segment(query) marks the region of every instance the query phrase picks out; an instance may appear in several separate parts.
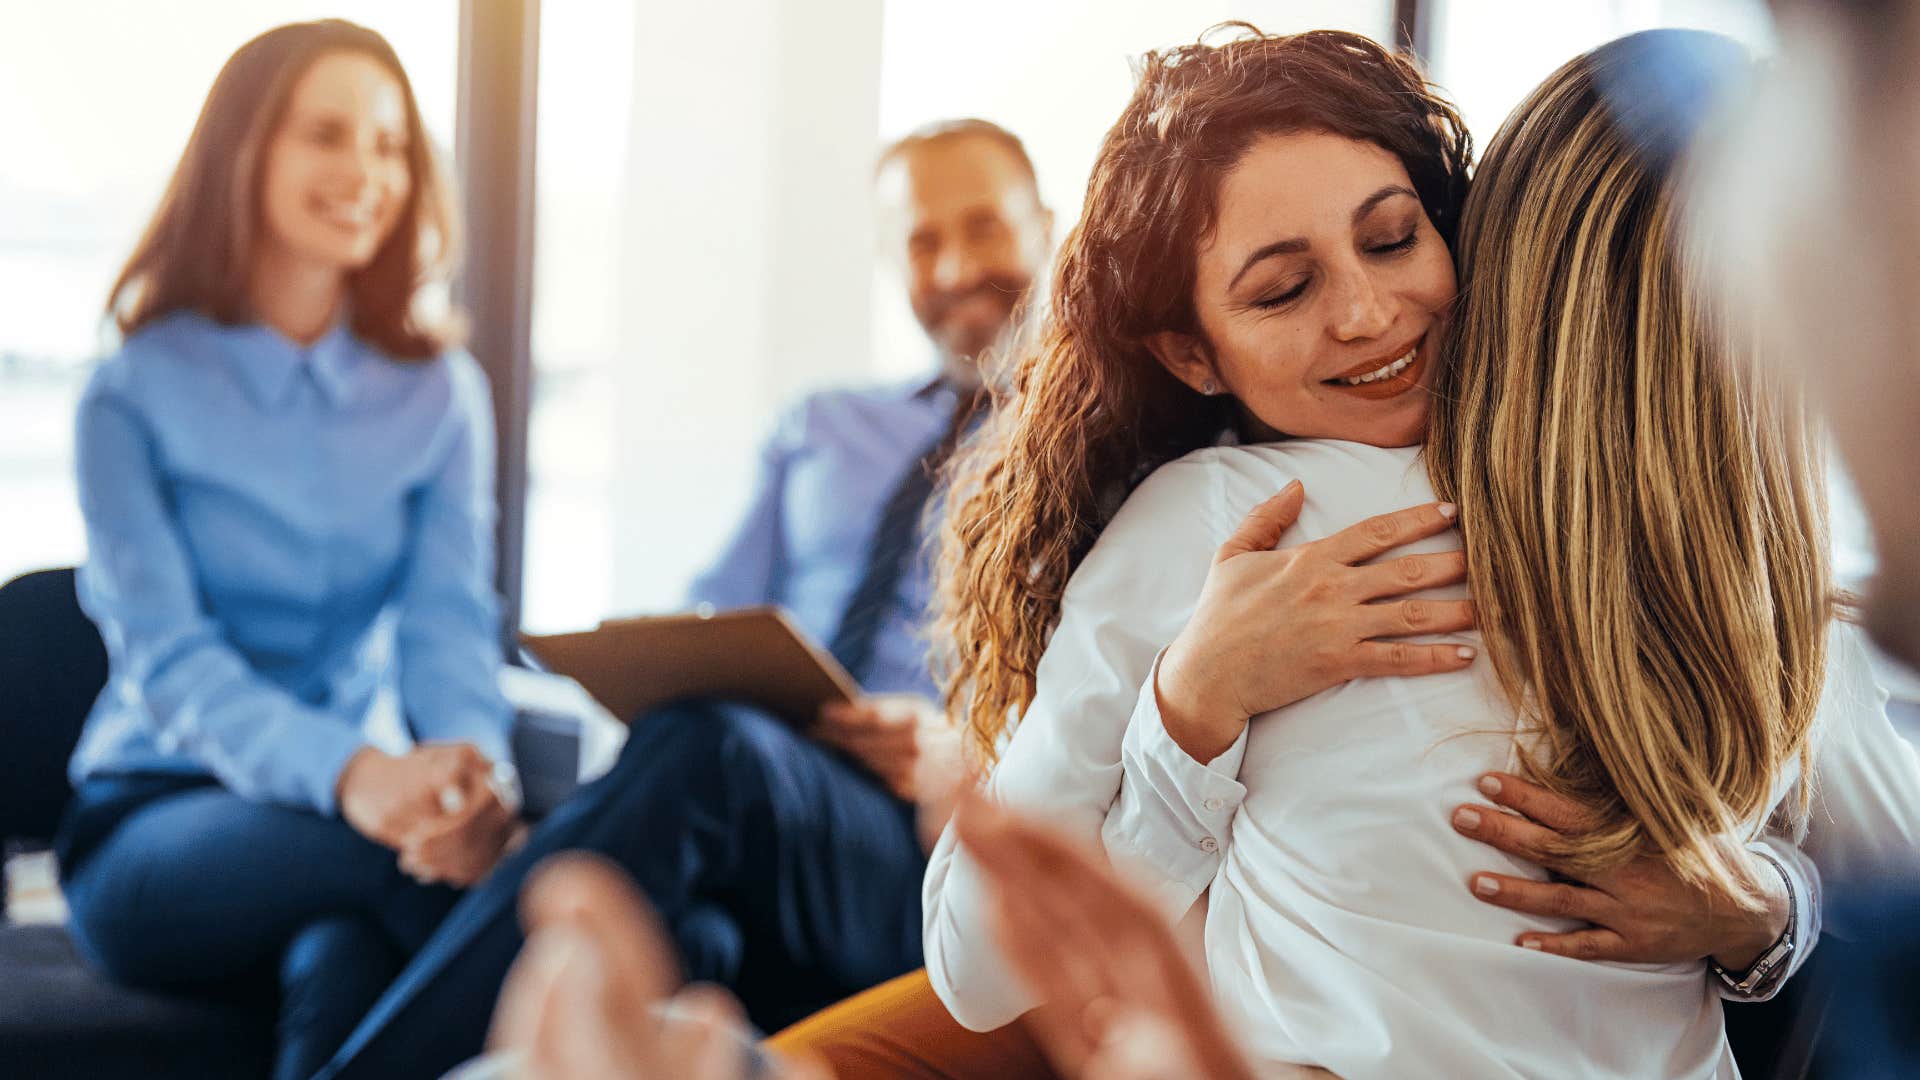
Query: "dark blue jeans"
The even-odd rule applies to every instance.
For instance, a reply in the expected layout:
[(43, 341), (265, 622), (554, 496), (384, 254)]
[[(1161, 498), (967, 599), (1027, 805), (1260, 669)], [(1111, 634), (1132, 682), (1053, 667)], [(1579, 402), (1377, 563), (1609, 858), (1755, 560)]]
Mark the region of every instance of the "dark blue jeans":
[(321, 1075), (329, 1080), (433, 1076), (480, 1052), (505, 973), (523, 943), (515, 902), (529, 872), (543, 857), (572, 848), (594, 851), (623, 865), (646, 893), (677, 943), (688, 977), (725, 984), (738, 993), (755, 1023), (770, 1030), (920, 964), (920, 886), (925, 866), (911, 811), (863, 769), (769, 717), (743, 708), (687, 704), (642, 717), (612, 772), (576, 794), (539, 825), (529, 843), (463, 899)]
[(327, 1061), (457, 898), (452, 889), (420, 887), (398, 871), (393, 853), (360, 836), (343, 822), (304, 811), (246, 800), (208, 779), (127, 775), (89, 780), (75, 793), (58, 844), (75, 945), (105, 974), (128, 985), (221, 997), (264, 994), (280, 998), (275, 1080), (305, 1080)]

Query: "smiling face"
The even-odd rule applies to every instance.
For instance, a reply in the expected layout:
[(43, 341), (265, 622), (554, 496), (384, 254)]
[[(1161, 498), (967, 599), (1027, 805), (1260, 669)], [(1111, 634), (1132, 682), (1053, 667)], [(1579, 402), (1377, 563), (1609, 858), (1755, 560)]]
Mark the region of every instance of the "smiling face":
[(983, 135), (959, 135), (927, 142), (889, 162), (877, 179), (877, 192), (883, 211), (883, 241), (902, 267), (913, 312), (955, 375), (973, 371), (975, 361), (1009, 330), (1015, 312), (1048, 262), (1051, 216), (1041, 204), (1031, 172), (1005, 145)]
[(292, 88), (285, 113), (267, 145), (261, 200), (265, 242), (300, 261), (347, 273), (367, 266), (403, 215), (413, 184), (408, 155), (409, 127), (406, 97), (400, 82), (377, 60), (356, 52), (332, 52), (319, 57)]
[(1221, 182), (1214, 228), (1198, 252), (1194, 300), (1200, 334), (1159, 332), (1146, 343), (1165, 367), (1195, 390), (1231, 393), (1260, 434), (1334, 438), (1385, 446), (1415, 445), (1424, 437), (1435, 360), (1456, 285), (1451, 255), (1433, 227), (1400, 159), (1376, 145), (1318, 131), (1267, 136), (1255, 142)]

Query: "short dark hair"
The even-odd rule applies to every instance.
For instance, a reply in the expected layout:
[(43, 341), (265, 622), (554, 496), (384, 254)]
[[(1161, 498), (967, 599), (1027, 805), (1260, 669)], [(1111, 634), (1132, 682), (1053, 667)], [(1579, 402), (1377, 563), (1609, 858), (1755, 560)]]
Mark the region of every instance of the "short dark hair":
[(1023, 142), (1009, 130), (993, 122), (977, 118), (953, 118), (934, 121), (920, 126), (886, 146), (877, 158), (874, 171), (876, 176), (891, 163), (923, 147), (967, 137), (981, 137), (996, 142), (1011, 154), (1038, 191), (1037, 173)]

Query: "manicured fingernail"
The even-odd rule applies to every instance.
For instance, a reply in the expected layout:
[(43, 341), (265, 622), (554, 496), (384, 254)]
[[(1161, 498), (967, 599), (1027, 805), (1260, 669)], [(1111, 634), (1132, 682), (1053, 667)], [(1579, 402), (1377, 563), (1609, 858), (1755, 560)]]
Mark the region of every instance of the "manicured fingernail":
[(1480, 825), (1481, 817), (1477, 811), (1470, 808), (1461, 808), (1453, 815), (1453, 821), (1456, 827), (1463, 829), (1475, 829)]
[(1501, 781), (1493, 775), (1484, 775), (1478, 782), (1478, 789), (1489, 796), (1496, 796), (1502, 791)]
[(1499, 882), (1491, 876), (1481, 875), (1475, 877), (1474, 889), (1480, 896), (1495, 896), (1500, 890)]
[(1462, 660), (1471, 661), (1477, 654), (1472, 647), (1462, 646), (1457, 649), (1457, 656)]
[(1537, 939), (1524, 939), (1521, 943), (1522, 947), (1528, 949), (1538, 951), (1542, 949), (1542, 945)]
[(1458, 514), (1458, 508), (1456, 504), (1449, 502), (1445, 502), (1437, 505), (1437, 509), (1442, 517), (1451, 520), (1457, 518)]

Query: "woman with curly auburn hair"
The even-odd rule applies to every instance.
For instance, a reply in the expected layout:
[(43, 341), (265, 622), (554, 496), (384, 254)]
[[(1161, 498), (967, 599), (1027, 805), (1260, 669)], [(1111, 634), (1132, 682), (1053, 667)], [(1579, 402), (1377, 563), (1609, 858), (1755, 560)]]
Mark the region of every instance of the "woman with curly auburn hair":
[[(1798, 400), (1735, 364), (1736, 344), (1674, 235), (1674, 155), (1647, 133), (1639, 102), (1659, 91), (1672, 100), (1665, 135), (1684, 141), (1739, 50), (1711, 35), (1636, 35), (1569, 62), (1516, 111), (1488, 154), (1461, 219), (1467, 145), (1454, 116), (1408, 65), (1361, 38), (1319, 33), (1198, 45), (1148, 57), (1133, 99), (1101, 149), (1082, 219), (1060, 257), (1050, 318), (985, 433), (955, 468), (944, 557), (950, 705), (969, 722), (995, 798), (1103, 843), (1179, 916), (1200, 908), (1213, 989), (1261, 1062), (1322, 1066), (1344, 1076), (1733, 1076), (1716, 997), (1768, 993), (1817, 934), (1805, 855), (1761, 828), (1770, 815), (1805, 834), (1803, 760), (1813, 755), (1833, 828), (1809, 836), (1809, 852), (1843, 862), (1875, 844), (1914, 845), (1920, 770), (1886, 721), (1853, 630), (1832, 619), (1817, 446)], [(1036, 1005), (991, 947), (978, 870), (948, 832), (928, 867), (925, 946), (930, 984), (961, 1025), (986, 1031)], [(1461, 312), (1445, 242), (1461, 220)], [(1462, 804), (1475, 790), (1536, 820)], [(1435, 401), (1435, 446), (1421, 455)]]

